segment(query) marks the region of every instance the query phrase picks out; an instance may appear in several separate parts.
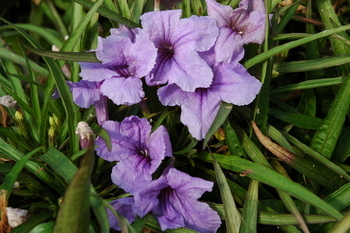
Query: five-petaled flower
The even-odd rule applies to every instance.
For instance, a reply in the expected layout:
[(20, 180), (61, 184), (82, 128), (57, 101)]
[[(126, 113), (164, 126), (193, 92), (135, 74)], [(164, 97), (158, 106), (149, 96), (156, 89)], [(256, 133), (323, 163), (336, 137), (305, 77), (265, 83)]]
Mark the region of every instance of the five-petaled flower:
[(125, 118), (122, 122), (106, 121), (101, 125), (109, 133), (112, 148), (109, 150), (105, 142), (101, 137), (97, 138), (95, 143), (98, 147), (96, 149), (98, 155), (104, 159), (110, 161), (119, 161), (113, 168), (111, 177), (113, 182), (114, 183), (127, 192), (131, 192), (146, 184), (152, 180), (152, 175), (158, 168), (164, 158), (172, 156), (172, 152), (171, 145), (168, 133), (164, 126), (159, 127), (151, 134), (152, 127), (146, 119), (141, 119), (135, 116)]
[(174, 84), (169, 85), (162, 87), (158, 90), (158, 96), (163, 105), (169, 106), (173, 106), (177, 105), (181, 106), (181, 120), (184, 125), (188, 126), (190, 132), (194, 138), (201, 140), (206, 136), (218, 112), (221, 101), (223, 101), (237, 105), (246, 105), (252, 102), (260, 90), (261, 84), (255, 77), (251, 76), (241, 64), (237, 63), (228, 64), (215, 62), (215, 55), (212, 49), (201, 56), (208, 62), (208, 64), (212, 67), (214, 74), (213, 82), (209, 88), (198, 88), (193, 92), (186, 92)]
[(214, 48), (216, 56), (216, 60), (219, 62), (225, 62), (229, 63), (233, 60), (239, 60), (243, 57), (236, 54), (242, 53), (244, 44), (253, 43), (261, 44), (263, 42), (265, 34), (265, 27), (266, 19), (265, 8), (263, 0), (242, 0), (240, 3), (238, 8), (234, 9), (230, 6), (221, 5), (214, 0), (206, 0), (208, 15), (216, 19), (217, 24), (219, 28), (219, 35), (215, 44)]
[(150, 72), (154, 65), (157, 51), (154, 45), (149, 39), (148, 34), (143, 30), (134, 30), (127, 33), (127, 30), (115, 32), (105, 39), (99, 37), (98, 46), (96, 50), (96, 56), (103, 63), (92, 63), (80, 62), (81, 70), (80, 76), (85, 80), (92, 82), (101, 82), (100, 90), (103, 95), (111, 99), (115, 104), (120, 105), (120, 104), (131, 105), (140, 102), (144, 95), (141, 78), (145, 76)]
[(134, 197), (134, 203), (132, 207), (134, 213), (142, 217), (151, 212), (156, 216), (162, 230), (169, 229), (173, 229), (181, 227), (185, 227), (202, 233), (210, 233), (215, 232), (221, 224), (220, 216), (206, 204), (197, 200), (205, 191), (212, 191), (213, 183), (199, 178), (193, 177), (170, 166), (168, 166), (161, 177), (145, 185), (133, 193)]
[(150, 38), (158, 49), (158, 53), (155, 66), (151, 72), (146, 78), (148, 85), (171, 84), (176, 84), (185, 91), (193, 91), (197, 88), (204, 87), (209, 87), (212, 82), (213, 74), (210, 68), (204, 60), (199, 56), (198, 52), (209, 50), (214, 44), (218, 33), (218, 29), (214, 19), (209, 17), (204, 17), (192, 16), (189, 18), (180, 19), (181, 14), (181, 10), (169, 10), (171, 11), (149, 12), (144, 14), (140, 17), (143, 29), (149, 32)]

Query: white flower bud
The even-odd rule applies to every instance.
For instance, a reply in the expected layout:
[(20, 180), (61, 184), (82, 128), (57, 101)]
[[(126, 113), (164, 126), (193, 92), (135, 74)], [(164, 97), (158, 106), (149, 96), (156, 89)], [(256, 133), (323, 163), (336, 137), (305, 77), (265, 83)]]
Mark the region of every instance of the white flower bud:
[(16, 106), (17, 102), (17, 101), (13, 99), (13, 97), (9, 95), (5, 95), (5, 96), (0, 97), (0, 104), (6, 107), (10, 108), (14, 108)]
[(80, 121), (82, 122), (79, 122), (75, 132), (80, 138), (80, 143), (82, 148), (84, 149), (88, 147), (90, 140), (92, 140), (93, 136), (93, 132), (89, 126), (86, 122)]
[(26, 221), (27, 213), (28, 211), (26, 210), (15, 208), (8, 207), (6, 208), (7, 212), (8, 224), (13, 228), (14, 228), (21, 224), (25, 221)]

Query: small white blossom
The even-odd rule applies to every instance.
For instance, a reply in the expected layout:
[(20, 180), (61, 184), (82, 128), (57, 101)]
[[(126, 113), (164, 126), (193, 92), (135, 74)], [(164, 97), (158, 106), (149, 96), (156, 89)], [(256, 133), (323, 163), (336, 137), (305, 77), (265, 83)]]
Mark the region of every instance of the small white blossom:
[(79, 122), (75, 133), (82, 139), (90, 139), (90, 138), (93, 134), (93, 132), (89, 126), (86, 122), (80, 121), (82, 122)]
[(28, 211), (26, 210), (15, 208), (8, 207), (6, 208), (7, 212), (8, 224), (13, 228), (14, 228), (21, 224), (25, 221), (26, 221), (27, 213)]
[(5, 95), (5, 96), (0, 97), (0, 104), (6, 107), (10, 108), (14, 108), (16, 106), (17, 102), (13, 97), (9, 95)]

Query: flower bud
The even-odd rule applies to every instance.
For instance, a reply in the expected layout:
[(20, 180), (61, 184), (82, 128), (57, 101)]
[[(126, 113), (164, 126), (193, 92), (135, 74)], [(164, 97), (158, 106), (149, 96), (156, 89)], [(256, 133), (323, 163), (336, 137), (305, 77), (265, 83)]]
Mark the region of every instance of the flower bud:
[(16, 104), (17, 106), (17, 101), (13, 99), (13, 97), (9, 95), (5, 95), (5, 96), (0, 97), (0, 104), (8, 108), (15, 108)]

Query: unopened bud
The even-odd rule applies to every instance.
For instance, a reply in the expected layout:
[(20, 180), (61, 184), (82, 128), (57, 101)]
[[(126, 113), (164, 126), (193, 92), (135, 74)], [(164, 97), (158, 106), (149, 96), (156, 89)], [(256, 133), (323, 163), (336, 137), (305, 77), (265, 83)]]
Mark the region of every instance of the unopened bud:
[(0, 97), (0, 104), (8, 108), (15, 108), (16, 104), (17, 106), (17, 101), (13, 99), (13, 97), (9, 95), (5, 95), (5, 96)]
[(15, 113), (15, 117), (18, 121), (22, 121), (23, 119), (23, 115), (20, 111), (16, 111)]
[(21, 224), (25, 221), (26, 221), (27, 214), (27, 210), (20, 209), (8, 207), (6, 208), (7, 212), (8, 224), (13, 228), (14, 228)]
[(79, 122), (75, 132), (80, 138), (80, 143), (82, 148), (84, 149), (88, 147), (89, 145), (90, 140), (92, 140), (93, 136), (93, 132), (87, 123), (82, 121), (80, 122)]

